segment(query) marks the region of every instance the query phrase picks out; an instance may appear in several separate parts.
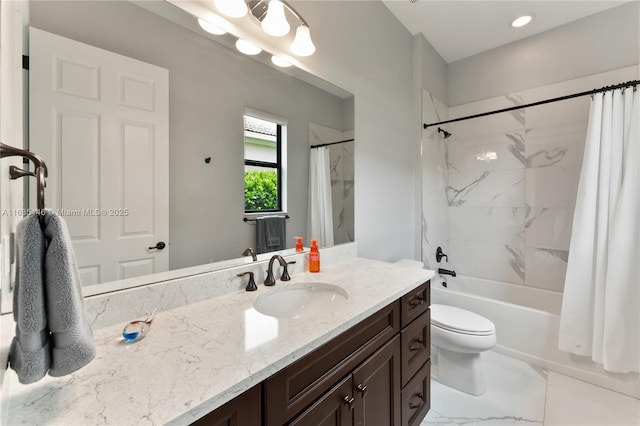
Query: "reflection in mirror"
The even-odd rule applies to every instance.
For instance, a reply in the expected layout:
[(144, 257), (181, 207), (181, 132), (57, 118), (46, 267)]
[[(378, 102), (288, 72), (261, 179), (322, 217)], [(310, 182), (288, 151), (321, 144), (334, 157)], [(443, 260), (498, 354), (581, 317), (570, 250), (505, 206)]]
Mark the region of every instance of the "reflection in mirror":
[[(253, 59), (229, 48), (233, 36), (212, 36), (200, 28), (195, 17), (164, 1), (133, 2), (123, 1), (31, 1), (30, 6), (30, 149), (43, 155), (50, 166), (47, 193), (47, 207), (65, 211), (81, 271), (86, 295), (114, 289), (192, 274), (252, 261), (241, 253), (248, 247), (256, 247), (256, 231), (254, 222), (244, 222), (244, 115), (248, 109), (287, 120), (287, 144), (283, 155), (281, 215), (287, 214), (285, 249), (293, 248), (296, 236), (303, 236), (306, 247), (314, 236), (307, 234), (309, 159), (310, 145), (353, 138), (353, 95), (322, 80), (322, 89), (311, 83), (321, 80), (292, 67), (282, 71), (263, 58)], [(353, 142), (331, 146), (331, 170), (335, 244), (353, 241)], [(172, 273), (156, 275), (169, 269)], [(161, 251), (159, 243), (167, 243)]]

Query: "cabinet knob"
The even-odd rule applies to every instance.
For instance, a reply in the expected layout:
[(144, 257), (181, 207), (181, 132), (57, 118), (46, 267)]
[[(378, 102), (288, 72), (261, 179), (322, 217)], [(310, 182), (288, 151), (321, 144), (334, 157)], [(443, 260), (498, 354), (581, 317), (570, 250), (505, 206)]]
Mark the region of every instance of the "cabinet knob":
[(367, 390), (367, 386), (361, 383), (357, 385), (357, 390), (360, 391), (363, 396), (364, 396)]
[(344, 400), (350, 410), (354, 409), (353, 405), (355, 398), (349, 395), (348, 395), (346, 396), (345, 396), (343, 400)]

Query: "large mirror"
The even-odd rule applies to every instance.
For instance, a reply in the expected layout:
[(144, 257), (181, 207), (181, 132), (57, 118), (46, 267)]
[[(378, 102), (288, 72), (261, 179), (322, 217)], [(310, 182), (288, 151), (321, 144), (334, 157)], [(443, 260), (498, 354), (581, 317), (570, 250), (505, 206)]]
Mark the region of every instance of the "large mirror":
[[(286, 214), (286, 238), (278, 249), (291, 250), (295, 244), (294, 236), (303, 236), (306, 248), (312, 235), (307, 235), (309, 156), (312, 145), (353, 139), (353, 95), (294, 67), (280, 69), (269, 62), (270, 55), (244, 56), (231, 47), (235, 37), (210, 35), (198, 26), (196, 18), (165, 1), (30, 1), (30, 148), (44, 156), (50, 165), (46, 205), (63, 211), (72, 235), (87, 295), (118, 289), (124, 278), (127, 286), (156, 281), (163, 270), (173, 271), (160, 275), (164, 279), (198, 273), (249, 261), (242, 253), (248, 247), (256, 248), (256, 216)], [(282, 154), (283, 212), (245, 213), (245, 180), (246, 114), (284, 125), (286, 139)], [(330, 146), (335, 244), (353, 241), (353, 142)], [(99, 66), (90, 49), (84, 58), (75, 44), (65, 48), (67, 41), (82, 43), (134, 61), (131, 69), (115, 60)], [(115, 266), (100, 263), (112, 254), (100, 252), (96, 244), (110, 238), (125, 243), (128, 259), (115, 258)], [(113, 94), (115, 99), (115, 131), (104, 133), (109, 123), (102, 110), (91, 110), (92, 96), (103, 101)], [(113, 71), (122, 84), (109, 88), (95, 82), (105, 78)], [(159, 138), (166, 136), (167, 152), (156, 153)], [(120, 142), (114, 153), (104, 151), (113, 137)], [(41, 84), (33, 79), (39, 69), (48, 69)], [(166, 194), (152, 195), (154, 188), (166, 185)], [(119, 245), (107, 249), (120, 255), (126, 250)], [(38, 115), (52, 117), (49, 123), (40, 124)], [(134, 113), (122, 119), (122, 105)], [(37, 90), (52, 90), (57, 93), (41, 95)], [(159, 241), (167, 244), (163, 250), (154, 248)], [(52, 50), (49, 57), (41, 52), (42, 48)], [(54, 98), (62, 93), (67, 97), (59, 101)], [(160, 119), (148, 116), (159, 111)], [(158, 94), (164, 83), (167, 92)], [(164, 109), (169, 120), (161, 118)]]

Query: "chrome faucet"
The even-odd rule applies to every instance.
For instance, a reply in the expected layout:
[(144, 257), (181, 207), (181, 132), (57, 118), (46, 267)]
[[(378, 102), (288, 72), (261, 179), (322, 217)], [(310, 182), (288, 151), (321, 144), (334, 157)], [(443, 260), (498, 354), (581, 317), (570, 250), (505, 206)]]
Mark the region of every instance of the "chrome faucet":
[(249, 247), (250, 248), (245, 249), (242, 255), (245, 256), (251, 255), (254, 262), (257, 261), (257, 256), (253, 248)]
[(274, 260), (278, 260), (279, 264), (282, 266), (283, 270), (281, 277), (281, 281), (288, 281), (291, 279), (287, 269), (287, 265), (295, 263), (295, 261), (289, 262), (287, 263), (281, 255), (274, 255), (270, 259), (267, 270), (267, 277), (264, 282), (264, 286), (271, 286), (275, 285), (275, 278), (273, 274), (273, 266)]

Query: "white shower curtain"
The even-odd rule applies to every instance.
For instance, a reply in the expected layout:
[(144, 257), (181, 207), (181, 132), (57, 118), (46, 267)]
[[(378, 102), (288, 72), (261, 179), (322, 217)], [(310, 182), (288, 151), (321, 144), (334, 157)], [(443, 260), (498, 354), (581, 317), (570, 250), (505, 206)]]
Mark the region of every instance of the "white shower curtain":
[(310, 152), (309, 183), (308, 206), (308, 239), (318, 239), (318, 246), (330, 246), (334, 244), (333, 231), (333, 216), (330, 171), (330, 164), (329, 147), (312, 148)]
[(640, 92), (630, 87), (624, 90), (609, 91), (594, 96), (591, 105), (586, 144), (576, 203), (561, 315), (559, 345), (562, 350), (582, 356), (589, 356), (609, 371), (623, 373), (640, 370), (640, 99)]

